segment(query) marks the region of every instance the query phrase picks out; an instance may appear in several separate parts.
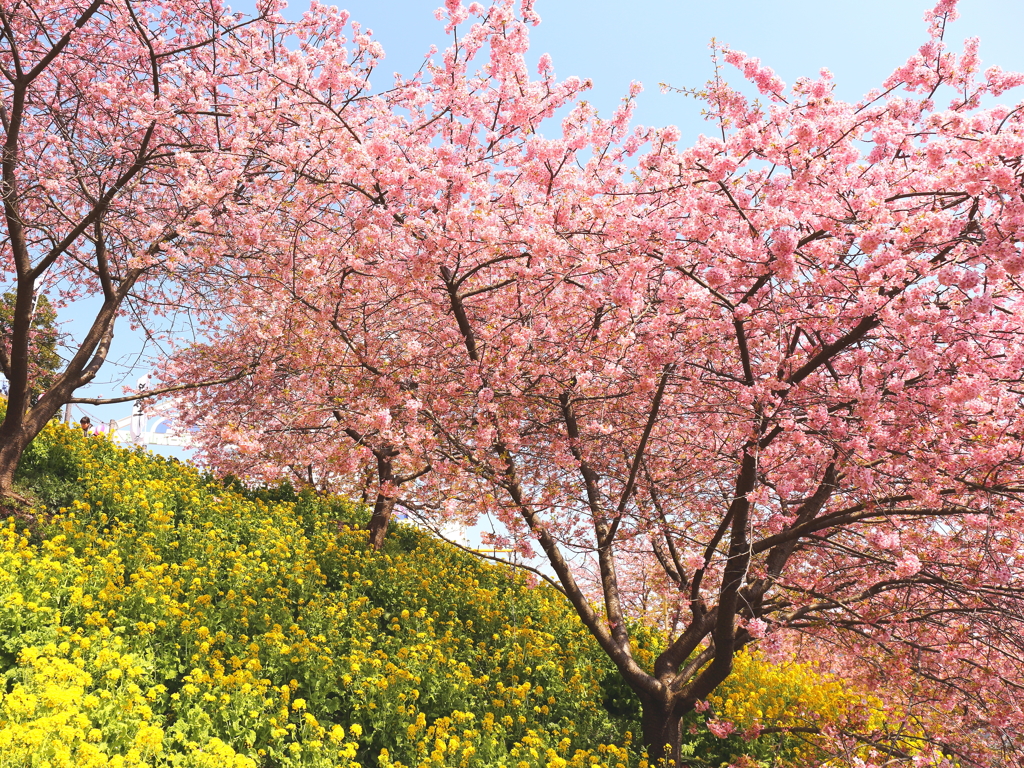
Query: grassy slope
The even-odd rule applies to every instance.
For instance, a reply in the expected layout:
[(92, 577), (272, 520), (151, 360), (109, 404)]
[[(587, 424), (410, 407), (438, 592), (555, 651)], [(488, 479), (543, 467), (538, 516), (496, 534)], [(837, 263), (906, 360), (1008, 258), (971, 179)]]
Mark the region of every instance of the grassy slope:
[[(382, 553), (369, 551), (355, 525), (365, 521), (365, 510), (340, 500), (278, 491), (245, 492), (200, 474), (188, 465), (124, 449), (54, 424), (32, 445), (21, 466), (20, 487), (51, 514), (50, 522), (31, 528), (13, 519), (0, 522), (0, 677), (0, 768), (76, 766), (338, 766), (645, 766), (646, 760), (630, 743), (637, 730), (638, 703), (558, 594), (546, 587), (533, 587), (507, 568), (488, 566), (408, 526), (394, 525)], [(771, 665), (743, 657), (740, 675), (712, 698), (715, 709), (745, 729), (752, 723), (846, 721), (859, 718), (852, 695), (804, 665)], [(716, 739), (695, 714), (688, 725), (693, 765), (718, 766), (744, 752), (765, 766), (816, 763), (817, 752), (786, 736)]]
[[(247, 498), (182, 464), (131, 452), (54, 425), (34, 446), (22, 465), (22, 483), (57, 513), (43, 535), (20, 531), (11, 520), (0, 529), (0, 668), (8, 674), (7, 694), (0, 704), (0, 766), (20, 764), (14, 754), (52, 754), (56, 764), (101, 765), (120, 754), (130, 763), (195, 765), (219, 750), (215, 764), (305, 765), (386, 764), (482, 765), (590, 762), (577, 748), (625, 742), (630, 718), (609, 716), (601, 683), (610, 669), (558, 596), (547, 588), (532, 588), (506, 569), (487, 566), (408, 527), (396, 526), (381, 554), (366, 550), (363, 534), (349, 528), (363, 513), (344, 502), (303, 496), (289, 502)], [(602, 763), (620, 763), (615, 747), (595, 752)], [(66, 690), (74, 689), (80, 703), (67, 702)]]

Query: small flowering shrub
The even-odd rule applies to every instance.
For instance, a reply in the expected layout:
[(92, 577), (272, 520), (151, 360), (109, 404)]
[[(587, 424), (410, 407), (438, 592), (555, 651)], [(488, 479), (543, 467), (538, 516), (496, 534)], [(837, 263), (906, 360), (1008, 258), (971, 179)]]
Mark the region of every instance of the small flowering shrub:
[[(510, 570), (486, 565), (409, 527), (395, 525), (382, 552), (372, 552), (354, 523), (366, 518), (364, 510), (337, 499), (230, 488), (180, 463), (130, 451), (52, 424), (26, 455), (20, 475), (54, 513), (47, 526), (21, 530), (13, 519), (0, 524), (0, 688), (0, 768), (96, 766), (262, 767), (313, 768), (447, 766), (529, 768), (648, 765), (635, 743), (639, 710), (585, 630), (552, 589), (531, 587)], [(737, 730), (772, 721), (772, 708), (798, 701), (812, 719), (848, 717), (843, 691), (780, 667), (775, 679), (764, 678), (766, 664), (741, 665), (732, 681), (710, 705)], [(773, 755), (764, 765), (811, 763), (815, 749), (786, 735), (763, 736), (749, 743), (736, 734), (714, 735), (718, 720), (711, 716), (712, 729), (695, 719), (689, 752), (704, 765), (724, 765), (742, 753)], [(650, 649), (637, 649), (642, 662), (661, 640), (648, 632)]]

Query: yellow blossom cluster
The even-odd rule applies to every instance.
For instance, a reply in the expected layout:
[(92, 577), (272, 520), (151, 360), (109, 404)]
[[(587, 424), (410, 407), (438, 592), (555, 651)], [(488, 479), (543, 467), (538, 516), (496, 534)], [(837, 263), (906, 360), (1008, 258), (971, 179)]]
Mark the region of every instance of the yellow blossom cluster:
[[(382, 553), (367, 549), (364, 509), (336, 498), (235, 489), (178, 462), (120, 449), (109, 442), (52, 424), (33, 445), (21, 467), (23, 480), (36, 490), (47, 525), (31, 530), (11, 519), (0, 524), (0, 675), (0, 768), (146, 767), (417, 768), (648, 768), (643, 752), (633, 744), (638, 708), (629, 691), (558, 593), (532, 586), (506, 568), (488, 566), (410, 527), (394, 525)], [(710, 701), (716, 714), (744, 728), (790, 722), (838, 723), (863, 710), (839, 684), (799, 665), (773, 665), (740, 655), (733, 676)], [(806, 765), (813, 752), (778, 735), (744, 743), (713, 738), (697, 717), (688, 747), (716, 765), (736, 751), (771, 751), (773, 765)], [(649, 667), (663, 639), (639, 632), (636, 658)]]
[[(872, 762), (873, 744), (883, 743), (909, 756), (914, 765), (924, 768), (944, 763), (941, 756), (933, 756), (927, 734), (938, 725), (909, 716), (895, 705), (839, 677), (822, 671), (818, 663), (769, 662), (760, 651), (747, 649), (735, 656), (732, 674), (708, 699), (709, 711), (704, 716), (730, 725), (734, 733), (723, 745), (732, 758), (760, 755), (771, 766), (814, 766), (818, 768), (855, 768)], [(835, 739), (840, 734), (856, 734), (855, 738)], [(773, 735), (754, 738), (764, 730)], [(735, 765), (757, 765), (739, 760)]]
[(40, 438), (28, 460), (28, 472), (66, 479), (66, 493), (45, 530), (23, 530), (12, 520), (0, 525), (0, 663), (12, 684), (0, 696), (0, 766), (303, 766), (333, 768), (377, 763), (397, 766), (628, 765), (627, 752), (576, 749), (624, 739), (623, 729), (601, 707), (600, 681), (609, 669), (585, 632), (553, 592), (530, 588), (518, 577), (453, 551), (415, 530), (398, 527), (383, 553), (367, 550), (365, 533), (349, 527), (364, 511), (341, 501), (308, 495), (280, 504), (241, 495), (185, 465), (134, 452), (53, 424)]

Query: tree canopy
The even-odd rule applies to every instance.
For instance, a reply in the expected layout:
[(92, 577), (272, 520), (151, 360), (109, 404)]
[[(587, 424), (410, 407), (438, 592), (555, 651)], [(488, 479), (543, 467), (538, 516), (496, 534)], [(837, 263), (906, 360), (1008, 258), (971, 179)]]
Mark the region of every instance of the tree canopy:
[[(828, 657), (845, 677), (868, 682), (898, 704), (922, 751), (962, 764), (993, 765), (1020, 757), (1022, 656), (1022, 408), (1024, 227), (1022, 106), (990, 106), (1024, 76), (979, 68), (977, 40), (954, 53), (942, 41), (956, 4), (945, 0), (929, 12), (927, 42), (877, 89), (855, 104), (836, 99), (828, 73), (787, 86), (761, 62), (724, 47), (717, 54), (749, 83), (746, 89), (728, 86), (720, 72), (699, 95), (718, 135), (681, 148), (677, 130), (630, 128), (630, 99), (608, 120), (579, 98), (580, 81), (557, 82), (546, 56), (534, 80), (525, 66), (531, 5), (447, 5), (448, 30), (464, 30), (438, 60), (379, 99), (386, 110), (357, 123), (334, 117), (334, 80), (346, 76), (312, 48), (295, 61), (309, 90), (302, 116), (319, 130), (300, 157), (314, 189), (306, 226), (283, 249), (269, 249), (207, 344), (192, 347), (174, 362), (175, 376), (228, 375), (251, 366), (254, 348), (270, 361), (242, 380), (186, 397), (184, 416), (201, 429), (207, 460), (243, 475), (270, 478), (304, 467), (310, 480), (351, 488), (369, 482), (377, 502), (379, 536), (396, 501), (424, 516), (494, 516), (506, 526), (511, 544), (547, 559), (543, 574), (559, 587), (643, 704), (645, 742), (678, 756), (681, 717), (706, 703), (748, 644)], [(650, 669), (635, 659), (632, 622), (654, 606), (671, 641)], [(913, 756), (879, 734), (858, 734), (894, 760)], [(561, 108), (561, 131), (546, 139), (538, 126)]]
[[(0, 288), (14, 294), (0, 340), (0, 370), (9, 382), (9, 402), (0, 429), (0, 496), (10, 495), (14, 469), (26, 446), (67, 402), (100, 402), (76, 395), (104, 366), (118, 317), (157, 334), (167, 318), (183, 314), (191, 323), (220, 310), (220, 289), (244, 276), (249, 261), (259, 259), (261, 234), (286, 215), (299, 175), (282, 172), (282, 160), (304, 141), (302, 132), (276, 109), (299, 93), (288, 80), (288, 37), (331, 40), (337, 16), (316, 11), (299, 23), (285, 23), (275, 2), (263, 3), (253, 19), (229, 13), (221, 2), (136, 2), (132, 0), (65, 0), (41, 3), (16, 0), (0, 7), (0, 122), (2, 129), (3, 218), (0, 224)], [(39, 376), (37, 319), (43, 291), (58, 314), (75, 302), (96, 308), (79, 339), (62, 338), (63, 362), (49, 379)], [(358, 46), (349, 55), (351, 79), (334, 87), (358, 101), (370, 52)], [(129, 400), (141, 395), (134, 393), (107, 401)]]

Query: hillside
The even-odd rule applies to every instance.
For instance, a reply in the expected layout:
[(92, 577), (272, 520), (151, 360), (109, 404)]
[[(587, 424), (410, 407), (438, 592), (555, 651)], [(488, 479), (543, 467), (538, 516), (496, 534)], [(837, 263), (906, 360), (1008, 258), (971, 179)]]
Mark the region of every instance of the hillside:
[[(556, 591), (531, 585), (507, 568), (485, 565), (413, 528), (396, 524), (380, 554), (365, 547), (364, 510), (338, 499), (280, 489), (241, 492), (178, 462), (120, 448), (54, 424), (31, 448), (20, 469), (21, 489), (39, 499), (35, 524), (11, 517), (0, 524), (0, 669), (8, 683), (0, 692), (0, 766), (311, 766), (622, 766), (647, 764), (632, 744), (639, 707)], [(850, 709), (836, 683), (812, 679), (793, 666), (773, 680), (747, 679), (745, 695), (720, 701), (721, 707), (807, 709), (809, 719)], [(797, 742), (778, 736), (751, 741), (712, 738), (702, 722), (693, 724), (691, 749), (704, 765), (719, 765), (737, 750), (764, 755), (765, 765), (802, 754)]]

